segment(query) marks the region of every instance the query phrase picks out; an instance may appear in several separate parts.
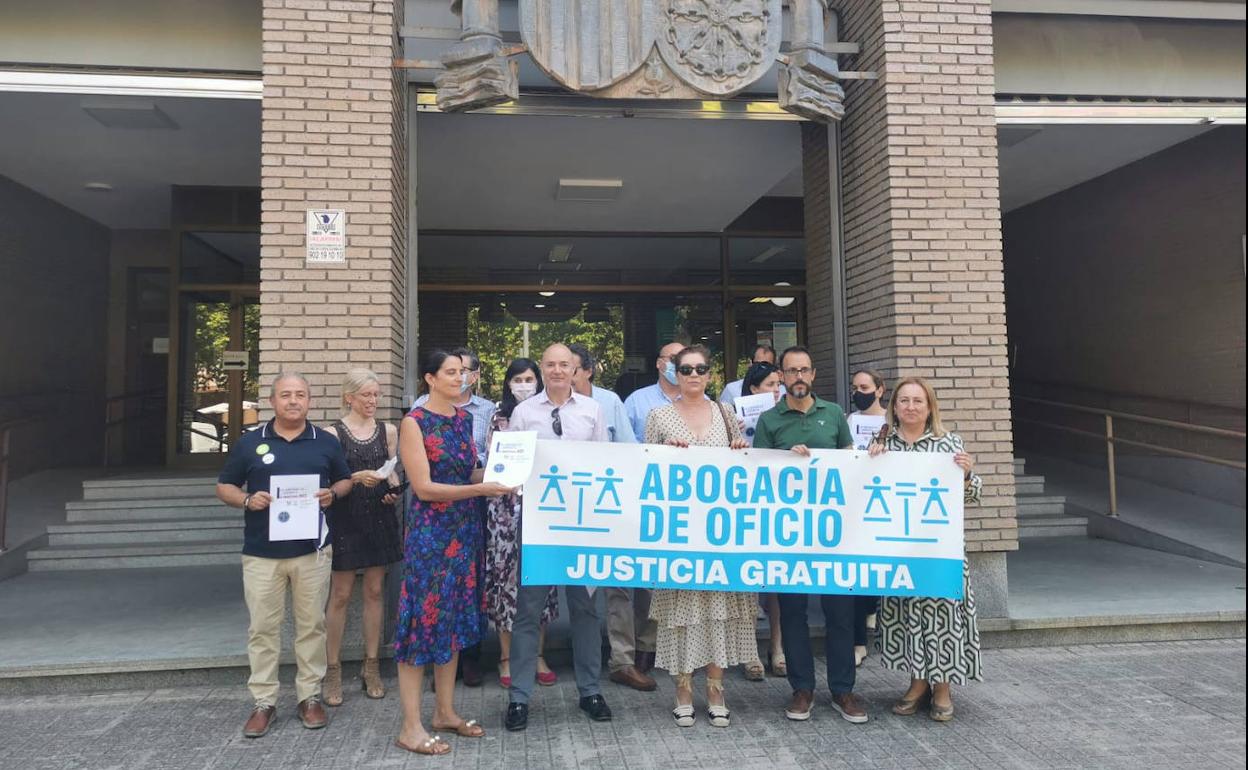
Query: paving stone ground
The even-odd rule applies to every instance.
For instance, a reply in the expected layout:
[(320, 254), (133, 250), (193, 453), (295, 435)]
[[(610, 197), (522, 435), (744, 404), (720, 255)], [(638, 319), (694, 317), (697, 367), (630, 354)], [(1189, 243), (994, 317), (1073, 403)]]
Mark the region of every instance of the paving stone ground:
[(1245, 641), (1235, 640), (996, 650), (985, 651), (987, 681), (955, 690), (956, 720), (949, 724), (893, 716), (887, 708), (905, 686), (904, 676), (882, 669), (870, 658), (860, 671), (857, 691), (869, 701), (873, 718), (867, 725), (850, 725), (834, 713), (822, 688), (810, 723), (788, 722), (781, 713), (789, 689), (782, 679), (751, 684), (736, 674), (726, 684), (733, 722), (729, 729), (711, 728), (702, 712), (693, 729), (676, 728), (668, 713), (672, 684), (663, 677), (659, 693), (638, 693), (604, 681), (603, 690), (616, 715), (612, 723), (590, 723), (579, 713), (571, 671), (560, 670), (560, 682), (535, 696), (528, 732), (509, 735), (500, 724), (508, 695), (494, 681), (479, 689), (458, 688), (457, 701), (462, 715), (481, 718), (489, 734), (483, 739), (451, 738), (453, 753), (441, 759), (409, 755), (391, 746), (400, 720), (397, 696), (371, 702), (353, 689), (326, 731), (305, 731), (294, 717), (293, 688), (284, 685), (276, 728), (265, 738), (247, 741), (239, 733), (249, 707), (244, 686), (121, 691), (96, 694), (0, 697), (0, 768), (20, 770), (112, 769), (125, 770), (288, 768), (456, 768), (480, 770), (568, 768), (874, 768), (1216, 768), (1245, 766)]

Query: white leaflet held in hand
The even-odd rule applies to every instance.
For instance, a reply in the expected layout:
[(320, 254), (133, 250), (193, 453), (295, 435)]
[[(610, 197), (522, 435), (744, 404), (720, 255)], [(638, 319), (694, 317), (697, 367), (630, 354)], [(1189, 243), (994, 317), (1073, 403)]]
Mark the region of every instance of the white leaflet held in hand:
[(388, 461), (375, 471), (380, 478), (384, 479), (389, 477), (397, 467), (398, 459), (397, 455)]
[(487, 459), (485, 465), (484, 481), (498, 483), (508, 487), (517, 487), (523, 485), (531, 473), (536, 451), (537, 431), (496, 431), (491, 438)]
[(270, 493), (272, 498), (269, 510), (269, 541), (319, 540), (321, 533), (321, 520), (320, 505), (316, 496), (320, 483), (319, 475), (274, 475), (270, 481)]

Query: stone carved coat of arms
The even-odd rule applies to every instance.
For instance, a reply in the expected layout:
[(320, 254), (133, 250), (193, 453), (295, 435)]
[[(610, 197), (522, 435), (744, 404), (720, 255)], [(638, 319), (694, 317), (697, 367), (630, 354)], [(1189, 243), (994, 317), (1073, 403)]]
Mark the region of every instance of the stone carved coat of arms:
[(442, 57), (444, 71), (435, 78), (438, 106), (445, 111), (472, 110), (519, 99), (517, 64), (509, 58), (526, 50), (547, 76), (571, 90), (599, 98), (717, 100), (733, 96), (758, 81), (777, 61), (777, 104), (785, 110), (814, 121), (838, 120), (844, 112), (837, 60), (823, 50), (827, 0), (788, 0), (793, 7), (793, 37), (789, 53), (781, 55), (782, 0), (518, 0), (522, 46), (504, 45), (498, 26), (498, 0), (454, 0), (453, 9), (462, 16), (463, 35)]
[(728, 96), (739, 92), (763, 76), (775, 61), (781, 45), (781, 0), (519, 0), (520, 34), (534, 60), (552, 79), (573, 90), (605, 97), (672, 97)]

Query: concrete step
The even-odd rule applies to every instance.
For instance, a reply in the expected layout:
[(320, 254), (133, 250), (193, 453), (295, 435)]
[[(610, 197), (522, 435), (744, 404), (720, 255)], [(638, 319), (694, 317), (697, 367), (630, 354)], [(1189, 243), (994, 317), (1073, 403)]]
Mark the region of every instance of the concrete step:
[(139, 545), (113, 545), (67, 546), (43, 549), (28, 554), (28, 569), (32, 571), (116, 569), (159, 567), (178, 567), (235, 564), (240, 563), (241, 539), (232, 539), (197, 543), (172, 543), (168, 542)]
[(123, 522), (139, 520), (204, 519), (218, 518), (225, 520), (237, 519), (239, 511), (227, 507), (213, 496), (200, 496), (172, 499), (98, 499), (70, 502), (66, 504), (67, 521), (71, 523), (100, 522)]
[(1054, 516), (1036, 516), (1018, 519), (1018, 535), (1020, 540), (1027, 539), (1055, 537), (1087, 537), (1088, 520), (1082, 517), (1052, 515)]
[(236, 519), (188, 519), (99, 523), (93, 522), (48, 526), (48, 546), (55, 548), (66, 546), (114, 545), (165, 543), (217, 542), (237, 537), (237, 542), (242, 542), (244, 525), (240, 514)]
[(1014, 467), (1014, 471), (1016, 475), (1021, 475), (1025, 473), (1025, 465), (1026, 461), (1025, 458), (1015, 457), (1013, 461)]
[(1015, 483), (1016, 495), (1020, 496), (1027, 495), (1043, 495), (1045, 488), (1045, 477), (1039, 476), (1016, 474), (1015, 479)]
[(134, 478), (102, 479), (83, 481), (83, 492), (84, 500), (113, 500), (166, 499), (211, 496), (215, 495), (216, 476), (201, 475), (197, 476)]
[(1020, 520), (1031, 516), (1064, 515), (1066, 502), (1064, 496), (1028, 495), (1016, 497), (1018, 516)]

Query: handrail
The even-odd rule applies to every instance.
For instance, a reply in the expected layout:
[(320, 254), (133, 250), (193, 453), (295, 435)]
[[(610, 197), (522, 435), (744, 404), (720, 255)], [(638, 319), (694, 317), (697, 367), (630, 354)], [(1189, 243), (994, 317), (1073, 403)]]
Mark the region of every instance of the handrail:
[(116, 420), (112, 419), (112, 409), (114, 404), (119, 402), (123, 404), (134, 399), (148, 397), (164, 393), (165, 388), (149, 388), (142, 390), (134, 391), (105, 397), (104, 402), (103, 444), (102, 461), (103, 468), (107, 473), (111, 460), (112, 428), (127, 422), (135, 416), (124, 414)]
[(1036, 425), (1066, 433), (1104, 440), (1106, 445), (1110, 516), (1118, 516), (1115, 456), (1115, 445), (1119, 444), (1159, 452), (1164, 454), (1198, 460), (1237, 469), (1242, 471), (1246, 469), (1246, 462), (1230, 460), (1162, 445), (1117, 437), (1114, 433), (1114, 420), (1161, 426), (1200, 435), (1207, 435), (1244, 440), (1246, 436), (1245, 432), (1181, 422), (1024, 396), (1015, 396), (1014, 400), (1038, 404), (1080, 413), (1100, 415), (1105, 418), (1105, 434), (1044, 421), (1019, 417), (1013, 418), (1017, 422)]
[(1024, 396), (1015, 396), (1015, 400), (1024, 401), (1056, 407), (1089, 414), (1108, 415), (1122, 420), (1169, 427), (1192, 432), (1231, 438), (1245, 439), (1246, 434), (1240, 431), (1182, 422), (1091, 407)]
[[(1038, 389), (1043, 390), (1072, 390), (1110, 400), (1145, 401), (1170, 405), (1176, 404), (1174, 399), (1138, 392), (1104, 389), (1071, 382), (1032, 379), (1011, 379), (1011, 386), (1013, 391)], [(1190, 414), (1194, 408), (1244, 416), (1246, 410), (1243, 408), (1202, 401), (1185, 400), (1177, 403), (1185, 408)]]
[(9, 465), (11, 440), (11, 432), (13, 428), (41, 419), (44, 414), (33, 414), (0, 422), (0, 553), (4, 553), (6, 549), (6, 534), (8, 499)]

